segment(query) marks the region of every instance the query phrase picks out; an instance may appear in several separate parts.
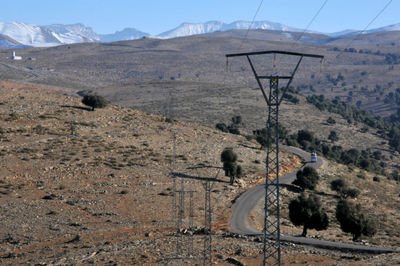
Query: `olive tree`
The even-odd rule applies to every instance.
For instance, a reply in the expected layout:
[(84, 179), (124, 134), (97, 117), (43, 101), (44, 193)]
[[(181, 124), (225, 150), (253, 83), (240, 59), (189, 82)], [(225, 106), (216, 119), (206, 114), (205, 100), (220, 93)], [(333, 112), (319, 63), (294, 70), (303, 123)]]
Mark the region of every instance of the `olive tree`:
[(289, 217), (291, 222), (296, 226), (303, 226), (303, 230), (302, 235), (304, 238), (307, 234), (307, 229), (315, 229), (319, 231), (327, 229), (329, 225), (329, 220), (327, 215), (325, 211), (322, 207), (321, 201), (317, 196), (312, 194), (307, 197), (303, 192), (299, 197), (290, 201), (289, 206)]
[(235, 180), (235, 177), (241, 177), (243, 173), (243, 170), (241, 166), (237, 164), (237, 155), (233, 150), (232, 148), (227, 147), (222, 151), (221, 156), (221, 161), (223, 164), (223, 168), (225, 172), (225, 176), (229, 176), (230, 178), (230, 184), (233, 184)]
[(298, 186), (302, 188), (303, 190), (306, 189), (314, 190), (319, 180), (319, 176), (316, 170), (312, 167), (307, 166), (302, 169), (299, 170), (296, 174), (296, 179), (291, 183)]
[(338, 202), (336, 209), (336, 217), (338, 221), (343, 232), (350, 233), (353, 235), (353, 241), (357, 240), (363, 235), (368, 236), (372, 236), (376, 234), (376, 226), (373, 220), (367, 217), (366, 216), (361, 209), (360, 204), (355, 204), (344, 199), (343, 199)]
[(339, 196), (343, 198), (348, 198), (348, 197), (352, 198), (356, 198), (360, 193), (360, 192), (358, 189), (349, 187), (346, 181), (342, 179), (338, 179), (331, 181), (330, 186), (331, 184), (331, 190), (338, 192)]

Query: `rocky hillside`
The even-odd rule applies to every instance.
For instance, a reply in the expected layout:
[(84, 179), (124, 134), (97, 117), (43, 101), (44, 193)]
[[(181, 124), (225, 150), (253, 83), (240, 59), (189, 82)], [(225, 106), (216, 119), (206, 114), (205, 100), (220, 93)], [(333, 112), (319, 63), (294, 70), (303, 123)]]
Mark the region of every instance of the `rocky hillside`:
[[(213, 220), (213, 261), (223, 265), (233, 259), (249, 264), (258, 264), (262, 261), (260, 239), (230, 235), (228, 223), (233, 200), (244, 190), (263, 181), (265, 152), (259, 150), (257, 144), (242, 137), (221, 132), (202, 124), (191, 122), (184, 122), (113, 105), (93, 112), (81, 104), (79, 97), (71, 96), (71, 90), (18, 84), (4, 81), (0, 83), (0, 91), (3, 96), (0, 103), (0, 205), (2, 216), (0, 230), (0, 260), (2, 264), (88, 264), (153, 264), (174, 263), (175, 241), (174, 232), (176, 227), (172, 221), (173, 181), (170, 175), (173, 155), (173, 134), (176, 134), (176, 172), (184, 173), (187, 178), (177, 180), (178, 189), (183, 183), (186, 190), (193, 190), (194, 232), (193, 241), (194, 251), (190, 253), (189, 236), (184, 236), (184, 251), (195, 256), (184, 263), (201, 263), (203, 242), (202, 230), (204, 217), (204, 177), (215, 177), (217, 168), (204, 168), (197, 171), (188, 168), (199, 164), (220, 167), (219, 156), (224, 147), (233, 147), (244, 170), (244, 176), (233, 185), (229, 185), (229, 180), (220, 172), (212, 190)], [(352, 172), (328, 161), (321, 170), (323, 181), (318, 189), (334, 202), (335, 198), (327, 185), (330, 180), (339, 176), (350, 176), (349, 182), (362, 188), (360, 202), (373, 204), (381, 226), (376, 238), (371, 239), (375, 244), (394, 247), (398, 245), (399, 232), (396, 226), (399, 211), (393, 201), (398, 201), (396, 184), (381, 176), (381, 183), (375, 183), (370, 175), (366, 173), (366, 180), (352, 178), (358, 171)], [(339, 262), (363, 265), (367, 263), (379, 264), (383, 262), (393, 264), (400, 262), (397, 254), (372, 256), (343, 253), (293, 245), (283, 246), (283, 265), (294, 265), (306, 262), (320, 264)], [(284, 152), (280, 157), (282, 174), (290, 172), (302, 165), (298, 157)], [(335, 225), (323, 234), (323, 238), (348, 241), (350, 237), (338, 231), (339, 226)], [(296, 234), (296, 229), (283, 217), (283, 234)], [(293, 192), (283, 191), (285, 207), (289, 198), (294, 196)], [(185, 198), (185, 212), (189, 212), (190, 197)]]
[[(201, 177), (215, 177), (218, 169), (197, 172), (186, 168), (200, 164), (220, 167), (219, 157), (222, 149), (229, 146), (234, 148), (246, 175), (233, 186), (229, 185), (229, 179), (220, 173), (214, 186), (212, 198), (214, 209), (214, 226), (224, 246), (218, 248), (224, 256), (230, 255), (224, 248), (231, 246), (220, 236), (227, 233), (231, 202), (243, 189), (263, 180), (263, 165), (259, 163), (264, 157), (257, 144), (246, 141), (243, 137), (224, 134), (211, 128), (194, 123), (172, 122), (162, 117), (112, 105), (92, 112), (80, 103), (79, 97), (69, 95), (71, 90), (22, 85), (1, 81), (0, 88), (3, 97), (0, 103), (0, 205), (2, 216), (0, 229), (0, 260), (2, 264), (49, 263), (121, 263), (152, 264), (174, 253), (174, 225), (172, 221), (172, 196), (173, 180), (170, 175), (173, 155), (173, 131), (176, 135), (176, 164), (175, 171), (183, 173), (192, 178), (182, 179), (186, 189), (194, 190), (194, 223), (197, 228), (203, 227), (204, 192)], [(302, 164), (295, 155), (283, 154), (283, 172), (291, 171)], [(199, 235), (195, 240), (198, 245), (195, 252), (201, 252), (201, 239)]]

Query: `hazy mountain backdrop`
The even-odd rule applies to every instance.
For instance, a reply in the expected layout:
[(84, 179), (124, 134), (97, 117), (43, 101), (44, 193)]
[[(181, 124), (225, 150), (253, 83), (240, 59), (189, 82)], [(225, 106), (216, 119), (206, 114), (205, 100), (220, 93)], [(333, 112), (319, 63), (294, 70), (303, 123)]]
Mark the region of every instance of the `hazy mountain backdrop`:
[[(41, 26), (19, 22), (0, 22), (0, 34), (4, 35), (8, 37), (8, 41), (4, 41), (4, 37), (0, 38), (0, 47), (13, 48), (19, 48), (23, 45), (37, 47), (44, 47), (75, 43), (90, 42), (109, 42), (139, 39), (146, 36), (152, 35), (134, 28), (128, 28), (109, 34), (99, 34), (95, 32), (91, 28), (79, 23), (66, 25), (60, 24), (56, 24)], [(151, 37), (158, 38), (169, 38), (180, 37), (217, 32), (221, 32), (236, 30), (247, 30), (252, 23), (248, 21), (236, 21), (228, 24), (218, 21), (210, 21), (203, 23), (183, 23), (175, 28)], [(336, 33), (328, 33), (306, 32), (315, 34), (301, 39), (302, 42), (311, 43), (328, 43), (349, 35), (355, 35), (360, 33), (360, 31), (354, 30), (344, 30)], [(257, 21), (252, 24), (251, 29), (269, 30), (278, 31), (295, 40), (296, 36), (289, 33), (301, 32), (304, 30), (287, 26), (279, 23), (267, 21)], [(370, 33), (392, 31), (400, 31), (400, 23), (375, 29), (368, 30), (362, 33)]]

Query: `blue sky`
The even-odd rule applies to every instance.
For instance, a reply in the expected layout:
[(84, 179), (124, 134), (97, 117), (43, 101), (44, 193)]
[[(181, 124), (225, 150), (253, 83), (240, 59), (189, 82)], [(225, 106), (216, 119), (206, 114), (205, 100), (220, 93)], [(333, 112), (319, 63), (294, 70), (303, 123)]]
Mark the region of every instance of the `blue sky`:
[[(98, 33), (112, 33), (127, 27), (133, 27), (151, 34), (155, 35), (173, 28), (184, 22), (204, 22), (212, 20), (216, 20), (229, 23), (238, 20), (246, 20), (251, 21), (261, 0), (203, 0), (199, 1), (185, 0), (39, 0), (1, 0), (2, 4), (0, 22), (7, 22), (15, 21), (41, 25), (46, 25), (56, 23), (67, 24), (79, 22), (91, 27)], [(386, 4), (389, 0), (329, 0), (309, 29), (324, 32), (335, 32), (347, 29), (363, 29)], [(292, 27), (305, 28), (325, 0), (265, 0), (255, 20), (265, 20), (282, 23)], [(375, 28), (392, 24), (400, 23), (400, 0), (394, 0), (382, 15), (368, 28)]]

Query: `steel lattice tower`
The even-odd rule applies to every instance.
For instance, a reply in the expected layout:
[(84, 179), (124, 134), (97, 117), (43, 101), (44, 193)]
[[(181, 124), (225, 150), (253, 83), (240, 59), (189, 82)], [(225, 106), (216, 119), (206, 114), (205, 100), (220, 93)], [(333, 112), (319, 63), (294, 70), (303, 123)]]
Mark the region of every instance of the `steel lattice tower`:
[(202, 183), (205, 190), (205, 205), (204, 209), (205, 213), (204, 212), (205, 226), (204, 231), (205, 235), (204, 240), (203, 260), (203, 265), (212, 265), (212, 217), (211, 196), (211, 190), (213, 186), (212, 182), (210, 181), (206, 181)]
[[(212, 265), (212, 218), (213, 214), (211, 200), (211, 192), (215, 182), (220, 172), (221, 168), (217, 167), (209, 166), (198, 166), (190, 168), (196, 170), (197, 176), (198, 179), (203, 180), (202, 183), (205, 191), (204, 212), (204, 230), (203, 251), (203, 265)], [(218, 170), (213, 178), (210, 174), (216, 169)], [(200, 174), (200, 170), (206, 171), (202, 174), (204, 175)]]
[[(193, 220), (194, 216), (193, 203), (193, 193), (197, 191), (185, 190), (185, 182), (183, 178), (180, 179), (180, 183), (178, 186), (176, 172), (177, 134), (174, 121), (174, 111), (173, 107), (175, 98), (170, 90), (165, 107), (165, 116), (170, 120), (173, 142), (173, 151), (170, 169), (170, 173), (169, 173), (173, 180), (173, 190), (172, 213), (172, 219), (175, 225), (176, 231), (175, 233), (176, 239), (175, 247), (176, 253), (172, 259), (180, 260), (182, 261), (185, 257), (192, 258), (193, 250), (193, 236), (189, 233), (187, 237), (184, 236), (184, 230), (193, 230)], [(188, 228), (186, 228), (187, 223), (185, 223), (185, 193), (189, 193), (189, 217)], [(187, 246), (185, 243), (185, 238), (187, 238)]]
[[(280, 224), (279, 179), (279, 134), (278, 130), (279, 98), (278, 90), (279, 80), (278, 78), (270, 78), (270, 88), (268, 97), (270, 101), (268, 108), (267, 131), (268, 137), (267, 141), (266, 162), (266, 177), (265, 196), (264, 217), (263, 242), (264, 266), (270, 257), (273, 261), (280, 262)], [(267, 238), (270, 236), (276, 236), (271, 243), (267, 243)]]
[[(266, 170), (264, 216), (263, 239), (263, 265), (280, 265), (281, 259), (280, 236), (280, 202), (279, 179), (279, 107), (283, 99), (285, 93), (289, 87), (301, 62), (304, 57), (324, 58), (320, 55), (296, 53), (283, 51), (261, 51), (255, 52), (232, 54), (226, 54), (227, 58), (231, 57), (244, 56), (246, 57), (265, 100), (268, 107), (267, 126)], [(250, 56), (260, 55), (273, 54), (275, 59), (275, 54), (280, 54), (298, 57), (298, 61), (294, 69), (291, 74), (286, 76), (274, 75), (267, 75), (263, 76), (258, 74)], [(279, 88), (279, 79), (288, 80), (285, 87), (281, 92)], [(267, 92), (261, 80), (269, 80), (269, 88)]]

